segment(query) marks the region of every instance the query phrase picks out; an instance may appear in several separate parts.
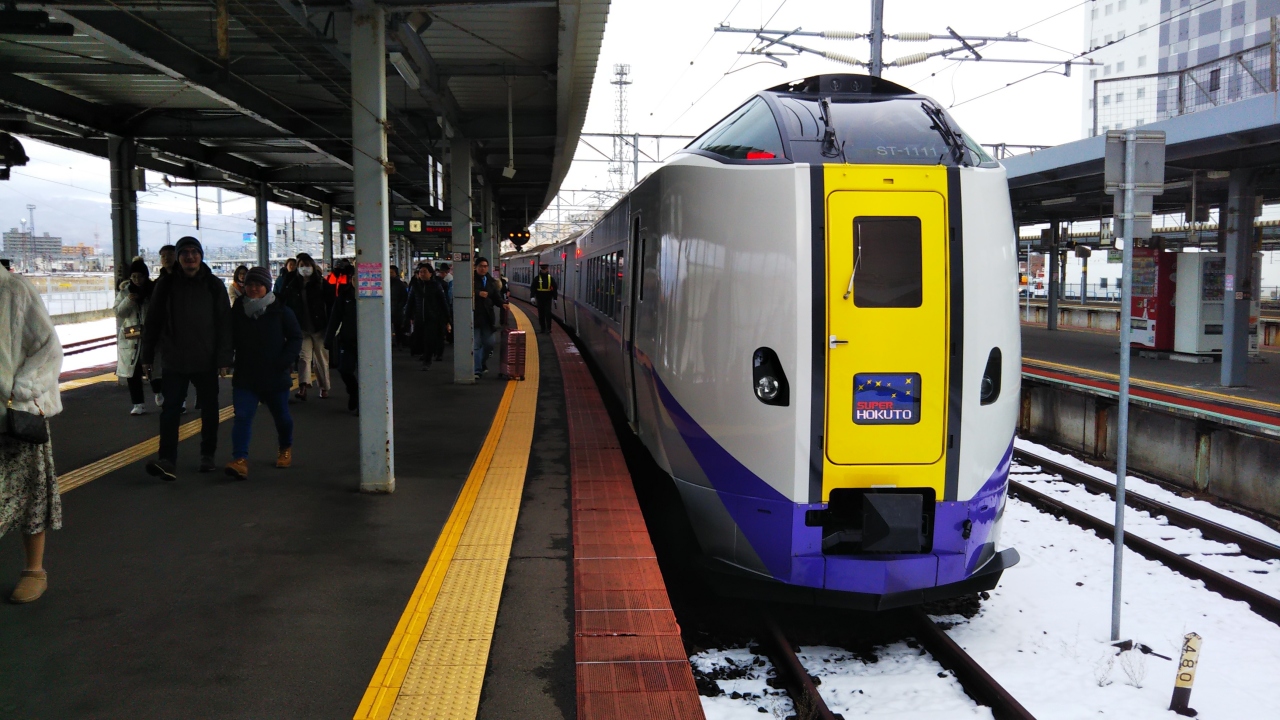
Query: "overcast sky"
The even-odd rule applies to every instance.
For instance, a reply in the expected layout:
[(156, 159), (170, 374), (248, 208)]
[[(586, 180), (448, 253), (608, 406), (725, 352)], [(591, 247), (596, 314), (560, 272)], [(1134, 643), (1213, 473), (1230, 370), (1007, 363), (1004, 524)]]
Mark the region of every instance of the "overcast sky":
[[(629, 132), (696, 135), (760, 89), (796, 78), (827, 72), (855, 72), (859, 70), (811, 55), (788, 59), (787, 69), (738, 55), (752, 36), (711, 32), (721, 22), (757, 28), (768, 19), (768, 28), (868, 31), (870, 0), (837, 3), (825, 0), (613, 0), (584, 131), (613, 132), (615, 89), (610, 85), (614, 63), (630, 63), (632, 84), (629, 89)], [(1059, 69), (1006, 88), (1008, 84), (1045, 69), (1035, 65), (959, 63), (938, 58), (922, 64), (886, 71), (885, 77), (936, 98), (978, 142), (1052, 145), (1078, 138), (1082, 72), (1063, 78)], [(14, 169), (12, 181), (0, 182), (0, 229), (16, 228), (34, 203), (36, 230), (62, 236), (67, 243), (111, 245), (108, 166), (105, 160), (27, 140), (23, 143), (32, 159), (28, 166)], [(886, 0), (886, 32), (946, 32), (947, 25), (967, 35), (1002, 35), (1016, 30), (1037, 43), (1004, 43), (983, 51), (993, 57), (1062, 59), (1081, 50), (1085, 13), (1090, 3), (1073, 0), (1010, 1)], [(143, 247), (158, 248), (170, 232), (173, 239), (195, 230), (192, 188), (156, 189), (140, 196), (140, 237)], [(217, 215), (213, 189), (201, 190), (202, 236), (207, 244), (233, 244), (253, 228), (253, 200), (224, 191), (223, 215)], [(565, 188), (607, 187), (606, 164), (579, 163), (570, 172)], [(866, 42), (834, 42), (808, 38), (811, 47), (834, 50), (866, 60), (869, 54)], [(940, 41), (927, 44), (886, 42), (885, 60), (954, 44)], [(288, 219), (289, 211), (273, 206), (272, 223)], [(150, 183), (160, 178), (148, 172)]]

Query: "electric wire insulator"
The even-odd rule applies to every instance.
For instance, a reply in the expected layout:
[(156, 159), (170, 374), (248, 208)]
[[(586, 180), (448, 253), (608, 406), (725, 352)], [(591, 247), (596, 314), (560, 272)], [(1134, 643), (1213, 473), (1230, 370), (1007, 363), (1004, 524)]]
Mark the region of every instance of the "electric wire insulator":
[(906, 42), (921, 42), (928, 41), (932, 39), (931, 33), (925, 32), (904, 32), (888, 36), (896, 40)]
[(838, 30), (834, 31), (822, 31), (821, 36), (826, 39), (841, 40), (859, 40), (868, 37), (867, 34), (854, 31), (847, 31)]
[(909, 55), (896, 59), (887, 65), (894, 67), (902, 67), (919, 63), (931, 58), (931, 54), (927, 52), (922, 52)]
[(822, 52), (823, 57), (841, 63), (858, 67), (865, 67), (867, 63), (851, 56), (836, 52)]

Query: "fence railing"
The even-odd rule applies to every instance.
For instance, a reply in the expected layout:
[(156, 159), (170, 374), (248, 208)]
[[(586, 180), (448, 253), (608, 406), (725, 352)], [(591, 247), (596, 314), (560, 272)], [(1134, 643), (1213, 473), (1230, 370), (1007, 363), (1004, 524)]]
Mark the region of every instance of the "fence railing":
[(1276, 32), (1273, 24), (1271, 42), (1184, 69), (1144, 75), (1095, 80), (1092, 105), (1093, 119), (1092, 136), (1109, 130), (1138, 126), (1277, 91), (1277, 49)]

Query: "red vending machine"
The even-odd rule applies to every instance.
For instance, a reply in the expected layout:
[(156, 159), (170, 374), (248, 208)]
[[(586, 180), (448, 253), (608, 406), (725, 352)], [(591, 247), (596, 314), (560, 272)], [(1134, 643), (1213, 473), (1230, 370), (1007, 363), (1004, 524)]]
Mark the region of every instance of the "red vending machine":
[(1133, 262), (1131, 340), (1133, 344), (1160, 351), (1172, 351), (1174, 344), (1177, 253), (1163, 252), (1155, 248), (1135, 248), (1133, 252)]

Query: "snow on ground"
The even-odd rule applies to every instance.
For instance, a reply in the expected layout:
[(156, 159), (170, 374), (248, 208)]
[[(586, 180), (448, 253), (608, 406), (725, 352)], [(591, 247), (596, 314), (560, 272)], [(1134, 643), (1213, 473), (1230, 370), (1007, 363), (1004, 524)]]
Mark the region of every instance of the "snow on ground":
[(701, 689), (713, 682), (723, 693), (712, 697), (702, 694), (700, 699), (707, 720), (732, 720), (736, 718), (759, 718), (763, 715), (780, 720), (794, 714), (793, 704), (785, 691), (768, 686), (768, 680), (776, 675), (770, 660), (745, 648), (708, 650), (690, 657), (692, 669)]
[[(1280, 599), (1280, 560), (1260, 560), (1241, 555), (1238, 545), (1205, 539), (1198, 530), (1180, 528), (1169, 524), (1163, 516), (1154, 516), (1131, 507), (1125, 507), (1125, 532), (1143, 538), (1251, 587)], [(1017, 480), (1027, 486), (1109, 523), (1114, 521), (1115, 503), (1110, 497), (1091, 493), (1081, 486), (1058, 479), (1057, 475), (1034, 473), (1019, 473)]]
[[(61, 344), (65, 346), (70, 343), (116, 335), (116, 321), (113, 317), (106, 319), (81, 323), (55, 326)], [(117, 361), (117, 347), (113, 345), (107, 347), (64, 357), (62, 372), (66, 372), (113, 363)]]
[[(1111, 717), (1132, 720), (1178, 717), (1168, 711), (1176, 663), (1131, 651), (1118, 659), (1109, 645), (1112, 543), (1010, 498), (1004, 516), (1001, 545), (1018, 549), (1022, 561), (1008, 571), (974, 618), (946, 617), (956, 625), (947, 632), (1039, 720)], [(1177, 658), (1183, 635), (1194, 630), (1204, 638), (1191, 704), (1203, 718), (1280, 718), (1280, 694), (1274, 680), (1280, 673), (1280, 628), (1253, 613), (1244, 602), (1229, 601), (1159, 564), (1125, 550), (1122, 636), (1151, 646), (1156, 652)]]
[[(810, 675), (817, 679), (819, 691), (831, 710), (846, 717), (891, 718), (895, 720), (929, 720), (945, 718), (992, 718), (990, 709), (978, 706), (967, 696), (957, 680), (916, 644), (903, 641), (875, 648), (875, 657), (867, 658), (840, 648), (820, 646), (802, 646), (797, 656)], [(705, 651), (692, 657), (691, 662), (701, 687), (706, 687), (707, 681), (715, 682), (723, 694), (712, 697), (702, 696), (701, 700), (707, 720), (727, 720), (765, 717), (786, 718), (794, 713), (793, 704), (783, 690), (770, 687), (766, 682), (775, 675), (771, 662), (747, 649)]]
[[(1217, 523), (1243, 532), (1270, 543), (1280, 545), (1280, 533), (1261, 522), (1206, 501), (1183, 497), (1160, 486), (1137, 477), (1127, 476), (1126, 491), (1131, 491)], [(1088, 464), (1070, 455), (1060, 453), (1051, 449), (1017, 437), (1015, 441), (1015, 448), (1035, 454), (1114, 485), (1115, 481), (1114, 472)]]
[(819, 680), (818, 690), (832, 712), (841, 714), (846, 718), (892, 718), (896, 720), (932, 720), (936, 718), (992, 718), (991, 709), (975, 704), (952, 674), (944, 670), (926, 651), (904, 641), (876, 648), (873, 663), (842, 649), (827, 647), (802, 647), (798, 657), (810, 675)]

